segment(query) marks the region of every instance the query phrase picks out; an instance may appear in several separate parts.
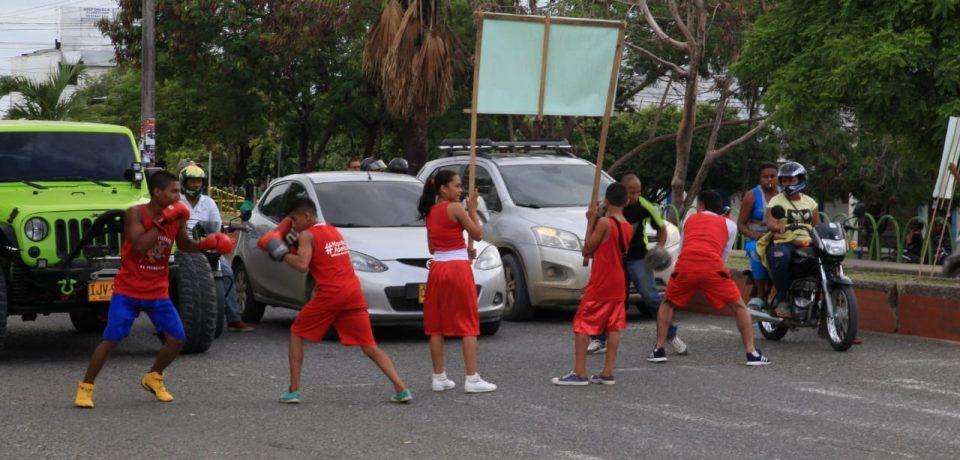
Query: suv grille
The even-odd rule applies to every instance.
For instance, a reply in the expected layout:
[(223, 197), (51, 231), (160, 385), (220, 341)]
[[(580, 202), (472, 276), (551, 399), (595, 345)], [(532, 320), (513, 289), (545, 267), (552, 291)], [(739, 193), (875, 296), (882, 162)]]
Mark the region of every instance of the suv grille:
[[(54, 233), (57, 255), (61, 259), (66, 257), (72, 250), (78, 246), (82, 238), (91, 231), (93, 221), (89, 219), (71, 219), (65, 220), (59, 219), (54, 222)], [(102, 233), (91, 241), (91, 244), (84, 248), (83, 255), (87, 257), (119, 256), (122, 239), (122, 230), (118, 222), (105, 224), (109, 227)]]

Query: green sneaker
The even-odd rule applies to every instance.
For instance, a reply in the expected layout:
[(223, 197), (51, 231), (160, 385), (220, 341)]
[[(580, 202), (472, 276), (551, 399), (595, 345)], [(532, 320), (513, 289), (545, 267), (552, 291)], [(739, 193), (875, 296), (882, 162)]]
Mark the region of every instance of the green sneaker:
[(301, 395), (300, 391), (287, 392), (282, 395), (279, 400), (280, 403), (289, 404), (296, 404), (300, 403), (300, 399)]
[(411, 391), (409, 389), (405, 389), (404, 391), (398, 392), (391, 397), (391, 401), (397, 403), (408, 403), (413, 399)]

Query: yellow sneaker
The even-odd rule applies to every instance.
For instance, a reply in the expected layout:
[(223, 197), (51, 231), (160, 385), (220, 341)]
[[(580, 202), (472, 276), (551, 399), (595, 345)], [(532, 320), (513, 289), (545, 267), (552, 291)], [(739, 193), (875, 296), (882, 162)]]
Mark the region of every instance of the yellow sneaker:
[(166, 389), (163, 382), (163, 375), (157, 372), (149, 372), (141, 380), (140, 385), (146, 390), (154, 394), (158, 401), (165, 402), (171, 402), (174, 398)]
[(75, 401), (75, 406), (81, 408), (93, 408), (94, 404), (93, 400), (94, 384), (90, 384), (80, 381), (78, 383)]

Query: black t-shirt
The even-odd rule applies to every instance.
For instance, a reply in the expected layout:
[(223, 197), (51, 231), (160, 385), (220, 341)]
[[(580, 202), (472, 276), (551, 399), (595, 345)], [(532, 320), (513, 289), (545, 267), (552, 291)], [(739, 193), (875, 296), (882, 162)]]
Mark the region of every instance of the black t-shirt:
[(646, 208), (637, 202), (633, 202), (623, 209), (623, 214), (626, 220), (634, 226), (634, 234), (627, 251), (627, 258), (631, 260), (639, 260), (645, 257), (647, 250), (645, 240), (645, 229), (643, 225), (644, 221), (648, 220), (651, 226), (656, 230), (661, 230), (656, 221)]

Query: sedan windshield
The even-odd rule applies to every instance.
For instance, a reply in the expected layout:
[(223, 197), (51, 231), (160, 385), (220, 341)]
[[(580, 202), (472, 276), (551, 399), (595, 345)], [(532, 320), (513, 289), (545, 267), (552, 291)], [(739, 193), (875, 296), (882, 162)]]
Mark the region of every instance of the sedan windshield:
[(0, 132), (0, 181), (90, 180), (99, 181), (123, 181), (125, 172), (135, 160), (133, 144), (127, 135), (106, 133), (39, 132)]
[(423, 187), (419, 182), (395, 181), (360, 181), (356, 182), (332, 182), (316, 184), (316, 189), (322, 214), (326, 222), (334, 226), (348, 228), (355, 227), (421, 227), (425, 223), (418, 218), (417, 206)]
[[(576, 207), (587, 206), (590, 199), (595, 171), (595, 166), (587, 164), (527, 164), (525, 165), (508, 165), (500, 167), (501, 174), (510, 195), (515, 204), (519, 206), (536, 208), (547, 207)], [(601, 196), (612, 181), (608, 176), (602, 174), (600, 186)]]

